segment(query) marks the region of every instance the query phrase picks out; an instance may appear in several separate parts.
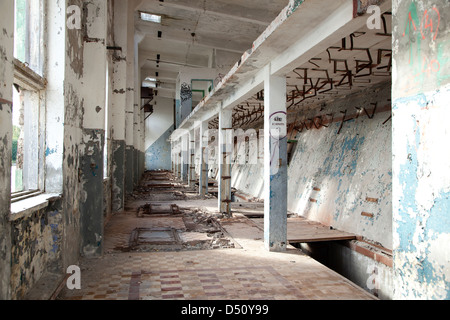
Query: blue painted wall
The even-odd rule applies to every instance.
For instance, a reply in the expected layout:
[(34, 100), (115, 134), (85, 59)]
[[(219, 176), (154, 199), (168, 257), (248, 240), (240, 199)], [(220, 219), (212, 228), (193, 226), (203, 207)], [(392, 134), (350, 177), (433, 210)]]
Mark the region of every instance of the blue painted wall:
[(447, 120), (450, 116), (449, 102), (450, 98), (450, 31), (448, 27), (450, 19), (450, 2), (445, 0), (394, 0), (393, 5), (393, 42), (396, 46), (393, 57), (394, 75), (393, 82), (393, 192), (394, 274), (395, 299), (450, 299), (450, 150), (449, 146), (450, 132)]
[(145, 160), (146, 170), (171, 170), (171, 145), (168, 139), (169, 139), (174, 130), (171, 126), (162, 136), (146, 150), (145, 156)]

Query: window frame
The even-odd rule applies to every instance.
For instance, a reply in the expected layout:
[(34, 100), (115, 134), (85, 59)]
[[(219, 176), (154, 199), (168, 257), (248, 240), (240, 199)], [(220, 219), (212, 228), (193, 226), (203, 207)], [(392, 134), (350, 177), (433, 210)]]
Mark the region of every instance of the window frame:
[(45, 144), (45, 98), (46, 80), (28, 67), (28, 66), (17, 59), (15, 57), (13, 61), (14, 71), (14, 78), (13, 83), (21, 88), (21, 90), (25, 90), (36, 94), (39, 102), (37, 109), (39, 115), (37, 120), (38, 124), (37, 132), (38, 136), (36, 140), (37, 145), (32, 147), (38, 147), (37, 158), (38, 164), (36, 181), (37, 189), (33, 188), (27, 190), (23, 190), (11, 193), (11, 201), (12, 203), (38, 195), (44, 192), (44, 166), (45, 156), (43, 152)]
[[(13, 65), (14, 75), (13, 84), (30, 93), (35, 95), (31, 101), (25, 101), (25, 103), (39, 103), (33, 111), (39, 118), (32, 120), (38, 122), (32, 133), (37, 135), (33, 140), (31, 147), (38, 150), (31, 161), (38, 161), (36, 172), (36, 176), (33, 176), (33, 185), (38, 187), (11, 193), (11, 203), (13, 203), (33, 197), (43, 193), (45, 189), (45, 154), (46, 124), (45, 120), (46, 110), (46, 101), (45, 96), (46, 92), (47, 82), (44, 76), (46, 65), (46, 58), (47, 50), (44, 44), (47, 36), (45, 31), (46, 21), (47, 0), (26, 0), (25, 25), (25, 31), (24, 38), (16, 41), (24, 41), (25, 53), (25, 61), (22, 61), (16, 57), (16, 44), (14, 41), (14, 54)], [(14, 0), (14, 19), (15, 23), (14, 30), (17, 31), (17, 2)], [(38, 10), (31, 18), (31, 6)], [(32, 41), (37, 49), (32, 52), (31, 45)], [(30, 124), (29, 119), (25, 122), (24, 127)], [(24, 144), (29, 147), (29, 141)]]

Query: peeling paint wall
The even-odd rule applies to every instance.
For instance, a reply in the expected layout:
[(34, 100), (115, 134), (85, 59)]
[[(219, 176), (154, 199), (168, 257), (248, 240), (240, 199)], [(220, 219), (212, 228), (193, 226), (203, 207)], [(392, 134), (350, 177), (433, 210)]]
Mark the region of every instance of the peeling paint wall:
[(318, 109), (303, 113), (305, 120), (320, 115), (334, 114), (335, 119), (342, 117), (341, 111), (347, 110), (347, 119), (352, 119), (354, 114), (358, 114), (358, 118), (345, 122), (338, 134), (342, 121), (330, 123), (327, 128), (304, 130), (295, 137), (298, 141), (289, 168), (288, 210), (295, 212), (312, 220), (318, 221), (342, 230), (363, 236), (388, 248), (392, 249), (392, 207), (391, 196), (392, 192), (391, 143), (391, 130), (390, 111), (377, 113), (370, 119), (363, 113), (359, 114), (356, 108), (366, 108), (370, 115), (376, 103), (378, 110), (390, 109), (391, 90), (390, 84), (374, 88), (322, 107), (322, 111)]
[(128, 49), (127, 45), (128, 25), (128, 0), (114, 1), (114, 22), (113, 35), (115, 45), (121, 48), (121, 50), (114, 50), (112, 54), (113, 60), (112, 104), (111, 107), (111, 137), (112, 141), (111, 146), (111, 177), (112, 199), (112, 212), (121, 211), (124, 207), (125, 191), (125, 149), (126, 143), (125, 139), (126, 135), (126, 115), (127, 93), (127, 55)]
[[(48, 208), (25, 211), (17, 216), (10, 216), (12, 121), (11, 108), (13, 72), (13, 53), (14, 1), (2, 4), (0, 28), (0, 155), (0, 299), (22, 299), (46, 272), (64, 273), (67, 266), (78, 263), (80, 255), (98, 255), (102, 253), (103, 227), (110, 213), (113, 201), (112, 191), (114, 187), (111, 179), (104, 179), (104, 149), (107, 129), (111, 139), (108, 143), (108, 173), (123, 181), (126, 173), (123, 169), (125, 161), (125, 110), (120, 118), (109, 117), (109, 127), (105, 126), (106, 115), (105, 100), (106, 82), (113, 84), (111, 90), (120, 85), (119, 79), (126, 79), (127, 67), (123, 68), (124, 57), (106, 53), (106, 45), (113, 42), (113, 1), (100, 1), (68, 0), (49, 3), (46, 9), (47, 55), (45, 75), (49, 81), (45, 92), (46, 112), (40, 119), (46, 130), (41, 147), (46, 150), (44, 163), (39, 165), (45, 175), (45, 187), (42, 191), (62, 194), (62, 198), (51, 201)], [(66, 28), (66, 8), (74, 4), (82, 9), (82, 29)], [(143, 153), (137, 149), (132, 157), (140, 173), (143, 162)], [(121, 109), (126, 110), (119, 100), (109, 99)], [(137, 127), (135, 131), (139, 136), (142, 128)], [(105, 75), (109, 64), (109, 80)]]
[(102, 1), (69, 1), (67, 5), (76, 5), (83, 9), (82, 23), (83, 29), (67, 29), (65, 88), (64, 155), (64, 207), (63, 205), (65, 227), (64, 250), (64, 266), (74, 264), (77, 260), (80, 253), (88, 255), (97, 254), (102, 251), (98, 240), (102, 238), (103, 218), (103, 204), (104, 194), (94, 190), (103, 190), (103, 152), (105, 137), (105, 102), (106, 76), (106, 54), (107, 12), (106, 3)]
[[(64, 92), (64, 135), (63, 168), (63, 221), (64, 225), (63, 252), (63, 267), (65, 268), (78, 262), (81, 241), (80, 232), (80, 218), (81, 214), (79, 202), (81, 188), (80, 184), (81, 180), (81, 170), (80, 166), (81, 160), (82, 131), (84, 99), (81, 93), (81, 80), (84, 72), (83, 63), (83, 41), (84, 35), (83, 30), (75, 29), (66, 29)], [(61, 9), (63, 13), (69, 5), (74, 5), (83, 8), (83, 0), (66, 0), (66, 7)]]
[(447, 120), (450, 115), (448, 103), (450, 97), (450, 2), (442, 0), (427, 1), (393, 0), (393, 152), (393, 209), (395, 292), (394, 297), (398, 299), (450, 299), (450, 215), (450, 150), (447, 142), (450, 136), (450, 132)]
[(13, 220), (12, 223), (12, 251), (11, 255), (12, 265), (11, 283), (12, 289), (12, 299), (23, 299), (28, 292), (35, 284), (45, 272), (61, 273), (62, 269), (61, 264), (61, 243), (63, 235), (63, 228), (61, 210), (61, 200), (50, 204), (48, 208), (42, 209)]
[(45, 136), (45, 148), (47, 151), (45, 157), (45, 188), (46, 192), (57, 193), (61, 193), (63, 188), (63, 165), (64, 123), (64, 88), (62, 84), (64, 83), (66, 53), (65, 49), (66, 37), (66, 33), (60, 30), (66, 27), (66, 17), (60, 13), (65, 11), (65, 3), (61, 1), (48, 3), (47, 8), (48, 12), (46, 21), (47, 31), (47, 44), (45, 57), (46, 59), (45, 77), (47, 82), (45, 93), (45, 128), (46, 132)]
[(81, 182), (82, 190), (80, 194), (81, 229), (82, 243), (81, 253), (85, 256), (101, 255), (102, 251), (104, 219), (104, 200), (105, 196), (103, 192), (103, 166), (104, 130), (94, 129), (83, 129), (83, 144), (85, 148), (84, 152), (81, 158), (81, 162), (80, 167), (82, 175)]
[(2, 4), (2, 8), (0, 11), (0, 300), (9, 299), (11, 295), (10, 279), (11, 269), (11, 226), (8, 220), (10, 213), (11, 173), (12, 141), (12, 105), (13, 95), (12, 91), (13, 69), (13, 45), (14, 23), (14, 1), (9, 1)]
[(125, 188), (126, 194), (130, 194), (133, 192), (134, 188), (134, 148), (133, 146), (129, 146), (127, 145), (125, 149)]
[(106, 108), (106, 92), (107, 56), (106, 51), (108, 10), (106, 1), (84, 1), (84, 30), (83, 59), (84, 70), (80, 94), (84, 98), (82, 130), (82, 140), (80, 146), (81, 156), (79, 169), (81, 174), (80, 184), (81, 188), (80, 194), (81, 230), (81, 255), (86, 256), (92, 256), (101, 255), (103, 247), (104, 209), (104, 200), (106, 196), (103, 192), (105, 132)]
[(112, 154), (111, 159), (111, 168), (112, 172), (111, 176), (112, 202), (112, 211), (115, 212), (122, 210), (124, 208), (125, 180), (124, 170), (125, 158), (125, 141), (113, 140), (111, 146), (111, 150)]
[[(292, 115), (288, 121), (295, 121), (299, 124), (306, 120), (309, 129), (293, 135), (289, 139), (297, 141), (288, 167), (288, 210), (312, 220), (317, 221), (341, 230), (357, 234), (382, 244), (385, 248), (392, 248), (392, 235), (391, 226), (392, 222), (391, 181), (392, 177), (391, 160), (391, 124), (389, 120), (390, 98), (390, 84), (384, 84), (364, 92), (331, 102), (326, 105), (313, 107), (297, 115)], [(248, 155), (252, 163), (259, 162), (259, 164), (234, 165), (232, 172), (233, 187), (258, 198), (263, 198), (264, 179), (261, 161), (262, 153), (257, 149), (258, 141), (251, 139), (253, 153)], [(323, 115), (324, 119), (331, 119), (332, 113), (335, 121), (317, 130), (308, 119)], [(376, 113), (372, 120), (363, 114), (352, 120), (357, 113), (357, 108), (366, 108), (370, 115), (374, 106), (370, 103), (376, 103), (380, 112), (384, 108), (384, 112)], [(338, 134), (341, 125), (342, 113), (347, 110), (347, 120)], [(361, 215), (368, 212), (372, 216)]]

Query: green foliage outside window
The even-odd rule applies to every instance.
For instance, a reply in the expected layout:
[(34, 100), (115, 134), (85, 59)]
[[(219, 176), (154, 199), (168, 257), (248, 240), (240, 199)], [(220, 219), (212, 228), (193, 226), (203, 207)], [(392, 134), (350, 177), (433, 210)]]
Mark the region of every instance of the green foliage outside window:
[(20, 127), (16, 126), (13, 126), (13, 132), (12, 151), (12, 162), (15, 163), (17, 159), (18, 140), (19, 140), (20, 135), (21, 131)]

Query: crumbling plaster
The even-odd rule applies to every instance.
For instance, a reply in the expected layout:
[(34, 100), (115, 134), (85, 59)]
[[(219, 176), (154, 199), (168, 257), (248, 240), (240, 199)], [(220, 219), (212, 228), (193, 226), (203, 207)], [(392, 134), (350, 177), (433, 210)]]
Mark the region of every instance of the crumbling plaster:
[(450, 47), (450, 3), (446, 1), (424, 1), (398, 0), (393, 2), (393, 181), (393, 222), (395, 299), (450, 299), (450, 253), (448, 244), (450, 239), (450, 221), (449, 217), (450, 199), (450, 172), (448, 168), (450, 153), (446, 142), (450, 133), (446, 121), (449, 116), (448, 102), (450, 98), (450, 59), (448, 54)]

